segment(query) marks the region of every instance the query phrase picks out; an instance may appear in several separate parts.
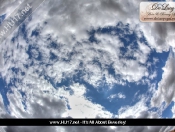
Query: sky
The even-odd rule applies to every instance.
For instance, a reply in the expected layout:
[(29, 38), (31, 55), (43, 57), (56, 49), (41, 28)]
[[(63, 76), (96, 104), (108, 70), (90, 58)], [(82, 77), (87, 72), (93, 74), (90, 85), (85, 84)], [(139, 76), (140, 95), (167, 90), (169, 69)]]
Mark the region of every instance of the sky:
[[(52, 0), (50, 1), (45, 1), (12, 33), (8, 37), (5, 41), (1, 42), (0, 53), (0, 118), (63, 118), (67, 117), (78, 118), (175, 118), (175, 93), (174, 89), (175, 85), (175, 44), (174, 33), (175, 23), (144, 23), (139, 21), (139, 5), (142, 0), (129, 1), (113, 0)], [(47, 132), (51, 131), (56, 132), (102, 131), (107, 132), (156, 132), (166, 132), (173, 129), (173, 127), (165, 126), (120, 126), (116, 127), (86, 126), (73, 126), (41, 127), (37, 126), (33, 127), (8, 126), (0, 127), (1, 132), (23, 132), (40, 131)], [(0, 25), (15, 8), (20, 4), (20, 0), (0, 0)]]

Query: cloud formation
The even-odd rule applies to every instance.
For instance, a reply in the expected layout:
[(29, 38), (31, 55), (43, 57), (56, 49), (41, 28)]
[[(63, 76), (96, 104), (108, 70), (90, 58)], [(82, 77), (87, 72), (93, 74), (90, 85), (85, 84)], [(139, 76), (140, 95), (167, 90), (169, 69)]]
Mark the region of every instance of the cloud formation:
[(168, 60), (166, 62), (165, 66), (163, 68), (163, 73), (161, 81), (158, 84), (158, 89), (154, 95), (152, 99), (152, 105), (155, 106), (159, 106), (164, 102), (166, 102), (167, 107), (171, 102), (172, 101), (174, 101), (174, 97), (175, 93), (174, 89), (175, 85), (175, 71), (174, 73), (175, 67), (175, 58), (174, 53), (171, 49), (171, 52), (170, 52)]
[[(118, 116), (106, 110), (102, 105), (93, 102), (85, 96), (88, 88), (79, 83), (75, 83), (73, 78), (77, 77), (97, 89), (105, 80), (110, 89), (115, 84), (125, 85), (127, 81), (137, 83), (145, 78), (154, 79), (156, 76), (156, 72), (150, 74), (147, 68), (149, 63), (147, 63), (150, 52), (155, 49), (158, 52), (168, 51), (170, 46), (174, 47), (174, 23), (140, 23), (138, 16), (139, 10), (139, 3), (141, 0), (132, 1), (110, 0), (80, 0), (73, 1), (69, 0), (52, 0), (46, 1), (35, 11), (30, 18), (25, 21), (6, 41), (1, 44), (0, 53), (0, 68), (1, 75), (12, 91), (7, 93), (7, 97), (10, 103), (8, 107), (10, 115), (5, 112), (2, 96), (0, 96), (0, 111), (1, 117), (30, 118), (34, 118), (38, 117), (42, 118), (47, 117), (54, 118), (71, 116), (74, 117), (112, 117), (116, 116), (120, 117), (141, 118), (156, 118), (160, 116), (157, 113), (148, 111), (149, 109), (146, 103), (147, 98), (143, 97), (139, 102), (132, 106), (123, 106), (119, 111)], [(114, 130), (109, 127), (16, 127), (10, 127), (3, 128), (6, 132), (41, 131), (77, 131), (75, 132), (84, 131), (103, 131), (107, 132), (122, 131), (131, 132), (138, 131), (143, 132), (150, 131), (156, 131), (163, 132), (171, 129), (168, 127), (116, 127)], [(170, 55), (163, 70), (162, 80), (158, 83), (158, 89), (152, 99), (152, 107), (160, 106), (165, 100), (168, 105), (174, 98), (174, 83), (175, 73), (174, 56)], [(119, 27), (123, 33), (116, 32), (106, 33), (94, 33), (94, 37), (99, 42), (89, 41), (89, 33), (93, 30), (97, 31), (100, 28), (107, 28), (111, 27), (115, 28), (120, 21)], [(18, 1), (9, 1), (1, 0), (0, 14), (10, 14), (13, 9), (18, 6)], [(130, 39), (125, 37), (127, 35), (132, 35), (136, 35), (134, 43)], [(69, 85), (58, 86), (66, 80), (69, 80)], [(122, 98), (126, 98), (125, 95), (118, 93), (115, 97)], [(130, 45), (126, 48), (121, 38), (122, 38)], [(146, 37), (147, 43), (139, 41), (144, 36)], [(109, 69), (111, 65), (115, 75), (110, 74)], [(123, 55), (121, 52), (121, 48), (128, 49)], [(138, 48), (132, 48), (138, 43)], [(129, 23), (129, 30), (125, 30), (127, 27)], [(175, 110), (173, 106), (172, 112)], [(109, 97), (114, 99), (114, 96)]]

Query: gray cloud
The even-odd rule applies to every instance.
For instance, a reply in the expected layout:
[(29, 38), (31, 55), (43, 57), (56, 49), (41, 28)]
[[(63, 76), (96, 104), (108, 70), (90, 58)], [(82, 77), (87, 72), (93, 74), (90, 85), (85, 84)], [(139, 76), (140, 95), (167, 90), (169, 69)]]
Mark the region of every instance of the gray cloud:
[(40, 131), (47, 132), (51, 131), (54, 132), (62, 131), (67, 132), (99, 132), (124, 132), (122, 131), (129, 132), (156, 132), (165, 132), (169, 131), (173, 129), (173, 127), (159, 126), (119, 126), (115, 128), (112, 129), (111, 127), (97, 126), (72, 126), (60, 127), (62, 126), (54, 127), (47, 127), (43, 126), (41, 127), (37, 126), (39, 127), (8, 127), (4, 130), (6, 130), (6, 132), (34, 132), (32, 131), (36, 132)]
[(102, 8), (107, 11), (109, 12), (113, 11), (112, 12), (114, 11), (116, 13), (120, 13), (122, 15), (126, 15), (126, 13), (121, 5), (122, 4), (118, 2), (120, 1), (112, 0), (105, 1), (107, 0), (102, 0), (101, 3)]
[[(14, 94), (8, 94), (8, 98), (10, 102), (9, 107), (10, 110), (12, 115), (14, 115), (14, 117), (18, 118), (22, 117), (23, 118), (60, 118), (63, 113), (64, 113), (66, 109), (66, 105), (64, 101), (60, 100), (60, 98), (58, 97), (56, 97), (46, 93), (44, 93), (41, 91), (36, 92), (31, 95), (28, 95), (27, 94), (29, 94), (29, 91), (28, 93), (26, 92), (25, 94), (28, 96), (24, 97), (22, 97), (18, 91), (14, 91)], [(25, 105), (21, 103), (25, 101)], [(26, 108), (26, 109), (23, 108), (27, 107)]]
[(5, 132), (41, 132), (39, 131), (46, 132), (51, 132), (49, 131), (55, 132), (59, 132), (57, 131), (56, 131), (55, 127), (45, 126), (33, 126), (29, 127), (25, 126), (9, 126), (5, 128)]
[(175, 94), (174, 88), (175, 86), (175, 60), (174, 53), (171, 51), (168, 59), (164, 68), (163, 69), (164, 73), (163, 71), (162, 79), (159, 83), (158, 85), (158, 89), (152, 99), (152, 105), (156, 106), (160, 106), (162, 102), (163, 104), (164, 100), (168, 106), (172, 100), (173, 102)]
[(6, 14), (7, 16), (14, 11), (12, 10), (16, 10), (14, 9), (19, 5), (18, 1), (20, 0), (0, 0), (0, 15), (2, 15)]
[(153, 32), (154, 30), (154, 36), (158, 37), (157, 38), (157, 40), (156, 44), (159, 45), (165, 44), (165, 38), (167, 35), (167, 31), (168, 33), (166, 25), (167, 27), (167, 24), (163, 23), (154, 23), (152, 30)]

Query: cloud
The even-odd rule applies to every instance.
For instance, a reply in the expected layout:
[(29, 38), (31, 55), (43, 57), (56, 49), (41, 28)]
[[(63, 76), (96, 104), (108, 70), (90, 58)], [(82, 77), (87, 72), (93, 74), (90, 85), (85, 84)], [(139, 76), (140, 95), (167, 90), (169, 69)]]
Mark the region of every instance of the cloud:
[(17, 118), (60, 118), (65, 111), (66, 110), (66, 106), (64, 101), (57, 97), (43, 92), (44, 91), (32, 92), (33, 93), (32, 96), (30, 92), (27, 93), (27, 91), (24, 95), (19, 92), (18, 90), (14, 89), (11, 90), (13, 91), (12, 93), (8, 93), (8, 96), (7, 94), (10, 103), (8, 107), (9, 110), (11, 114), (12, 115)]
[(0, 66), (2, 69), (4, 61), (3, 58), (1, 51), (0, 54)]
[[(174, 23), (153, 23), (147, 24), (144, 23), (140, 24), (141, 31), (143, 32), (148, 42), (152, 49), (154, 49), (158, 52), (162, 53), (164, 51), (168, 51), (170, 47), (171, 47), (175, 48), (174, 47), (172, 44), (173, 41), (174, 43), (174, 37), (173, 39), (174, 34), (173, 29), (174, 31)], [(150, 27), (149, 30), (145, 28), (148, 26)]]
[[(139, 49), (133, 51), (131, 46), (126, 54), (126, 55), (136, 57), (136, 60), (120, 59), (121, 54), (119, 48), (123, 46), (123, 44), (115, 34), (115, 36), (103, 34), (96, 34), (95, 36), (100, 42), (98, 45), (94, 43), (84, 42), (85, 40), (87, 41), (89, 36), (87, 31), (101, 27), (115, 26), (120, 20), (115, 18), (120, 18), (121, 21), (126, 19), (123, 17), (129, 13), (129, 12), (125, 5), (131, 5), (136, 8), (132, 8), (131, 10), (136, 10), (137, 2), (121, 2), (113, 0), (108, 1), (100, 0), (96, 1), (92, 0), (87, 2), (83, 1), (71, 2), (70, 0), (62, 1), (63, 0), (57, 1), (53, 0), (49, 2), (45, 1), (32, 15), (32, 20), (25, 21), (26, 25), (25, 26), (27, 39), (29, 44), (36, 48), (31, 50), (31, 60), (29, 60), (30, 56), (26, 52), (27, 48), (29, 50), (28, 43), (21, 37), (23, 32), (15, 32), (14, 35), (16, 35), (18, 39), (15, 39), (16, 48), (12, 50), (10, 46), (10, 41), (8, 47), (9, 47), (8, 51), (10, 50), (12, 51), (8, 53), (10, 57), (14, 52), (14, 60), (18, 66), (23, 72), (27, 69), (22, 65), (25, 64), (29, 65), (33, 63), (33, 67), (31, 70), (38, 69), (39, 65), (41, 60), (44, 64), (52, 64), (48, 66), (44, 65), (40, 67), (50, 78), (54, 79), (54, 83), (61, 82), (62, 78), (71, 77), (76, 74), (75, 71), (80, 68), (79, 65), (83, 59), (83, 68), (80, 69), (87, 71), (83, 77), (85, 81), (91, 84), (95, 87), (98, 87), (105, 74), (106, 82), (110, 85), (117, 83), (123, 85), (125, 81), (134, 82), (140, 81), (144, 76), (148, 77), (148, 72), (145, 66), (139, 64), (147, 61), (150, 50), (148, 46), (143, 43), (139, 43)], [(115, 73), (121, 75), (121, 79), (113, 77), (109, 74), (107, 70), (107, 66), (112, 64), (112, 65), (115, 70)], [(3, 76), (6, 76), (6, 80), (9, 84), (10, 78), (9, 74), (7, 78), (7, 70), (14, 66), (9, 60), (3, 64), (9, 66), (2, 70), (6, 71)], [(53, 39), (58, 48), (47, 48), (52, 44), (48, 41), (49, 35), (52, 42)], [(36, 37), (31, 37), (31, 35), (36, 29), (39, 30), (39, 35)], [(136, 27), (131, 24), (131, 29), (125, 34), (132, 34)], [(51, 60), (51, 53), (57, 57), (57, 61)], [(97, 60), (102, 64), (101, 67), (92, 61)], [(3, 45), (3, 54), (5, 54), (7, 47)], [(130, 15), (128, 18), (129, 19), (133, 18)], [(38, 57), (42, 58), (41, 59), (39, 62)], [(65, 62), (61, 60), (69, 60)], [(76, 44), (81, 42), (81, 45)], [(118, 8), (120, 4), (123, 5)], [(123, 25), (121, 28), (125, 28)], [(18, 59), (22, 57), (22, 59)]]
[(118, 98), (122, 98), (123, 99), (127, 97), (123, 94), (121, 93), (120, 93), (118, 94)]
[(58, 128), (57, 126), (57, 128), (53, 126), (29, 126), (31, 127), (25, 126), (9, 126), (5, 128), (4, 131), (7, 132), (25, 132), (23, 131), (28, 132), (37, 131), (50, 132), (48, 131), (56, 132), (64, 130), (62, 128)]
[[(74, 117), (89, 117), (93, 118), (98, 117), (110, 117), (115, 116), (99, 104), (95, 104), (85, 97), (87, 88), (83, 85), (78, 83), (74, 83), (72, 78), (79, 74), (81, 79), (90, 84), (96, 88), (100, 85), (104, 77), (108, 85), (119, 84), (123, 85), (127, 82), (137, 82), (143, 79), (143, 77), (148, 77), (152, 79), (157, 76), (154, 71), (150, 76), (146, 64), (151, 49), (156, 49), (157, 52), (168, 51), (170, 46), (174, 47), (172, 43), (174, 39), (174, 23), (140, 23), (138, 16), (139, 10), (139, 3), (141, 0), (132, 1), (110, 0), (91, 0), (87, 1), (83, 0), (77, 0), (73, 1), (69, 0), (53, 0), (51, 1), (46, 1), (34, 12), (30, 18), (25, 21), (6, 41), (1, 44), (0, 54), (0, 64), (4, 64), (1, 70), (1, 74), (7, 84), (14, 84), (10, 87), (13, 92), (8, 92), (7, 96), (10, 103), (8, 108), (12, 114), (8, 116), (13, 116), (17, 118), (52, 117), (64, 117), (69, 116)], [(14, 131), (54, 131), (105, 131), (109, 132), (118, 131), (144, 131), (165, 131), (169, 127), (116, 127), (114, 130), (109, 127), (31, 127), (9, 127), (5, 129), (7, 132)], [(120, 48), (125, 46), (114, 31), (113, 35), (105, 34), (95, 34), (96, 39), (100, 42), (98, 43), (88, 41), (89, 37), (88, 31), (95, 30), (105, 27), (106, 28), (110, 26), (115, 27), (119, 21), (123, 22), (120, 28), (126, 28), (126, 23), (130, 24), (130, 30), (119, 35), (124, 38), (126, 34), (136, 33), (136, 41), (138, 44), (138, 49), (132, 49), (133, 43), (129, 45), (123, 59), (118, 56), (122, 56)], [(153, 106), (157, 106), (165, 100), (168, 104), (173, 98), (174, 93), (172, 89), (174, 85), (173, 81), (174, 75), (173, 76), (174, 59), (170, 57), (166, 64), (161, 82), (159, 84), (157, 95), (155, 94), (152, 100)], [(146, 98), (143, 98), (133, 106), (128, 106), (122, 107), (119, 111), (119, 117), (144, 118), (160, 117), (154, 112), (149, 112), (148, 107), (145, 102)], [(17, 1), (10, 0), (9, 2), (1, 0), (0, 14), (9, 14), (18, 5)], [(69, 86), (56, 86), (67, 79), (71, 82)], [(108, 70), (111, 65), (116, 75), (120, 74), (120, 78), (110, 74)], [(148, 44), (138, 41), (144, 36), (146, 37)], [(39, 34), (31, 37), (32, 32), (39, 31)], [(120, 94), (115, 97), (125, 98), (124, 94)], [(1, 102), (2, 112), (4, 109), (1, 96)], [(135, 59), (126, 59), (126, 57), (135, 57)], [(14, 43), (10, 40), (14, 37)], [(168, 88), (169, 92), (165, 94)], [(16, 79), (19, 81), (14, 81)]]
[[(70, 78), (77, 74), (76, 70), (81, 70), (83, 73), (82, 79), (95, 87), (98, 87), (105, 74), (107, 84), (112, 84), (116, 83), (120, 84), (124, 84), (124, 81), (135, 82), (140, 81), (144, 76), (148, 77), (147, 67), (139, 64), (146, 62), (151, 51), (147, 45), (143, 43), (138, 43), (140, 48), (133, 50), (132, 47), (132, 43), (128, 48), (126, 56), (136, 57), (136, 60), (130, 60), (123, 58), (119, 58), (121, 55), (119, 48), (123, 47), (124, 45), (117, 36), (105, 34), (95, 34), (95, 37), (100, 41), (97, 45), (96, 43), (84, 42), (86, 40), (87, 42), (89, 35), (86, 33), (93, 28), (113, 26), (119, 21), (117, 18), (126, 19), (122, 16), (127, 14), (128, 12), (125, 5), (133, 5), (133, 7), (137, 7), (137, 2), (122, 2), (111, 0), (107, 2), (102, 0), (100, 1), (83, 1), (71, 2), (70, 0), (62, 1), (63, 0), (57, 1), (54, 0), (49, 2), (44, 2), (42, 6), (34, 13), (32, 15), (32, 20), (26, 20), (24, 25), (21, 26), (18, 31), (16, 31), (9, 37), (15, 36), (14, 43), (9, 39), (7, 39), (6, 44), (2, 45), (2, 53), (4, 56), (4, 65), (7, 65), (3, 69), (2, 75), (8, 84), (15, 78), (18, 78), (19, 82), (14, 82), (16, 87), (19, 89), (24, 85), (29, 85), (29, 88), (33, 87), (36, 82), (39, 87), (43, 86), (46, 87), (47, 83), (40, 85), (41, 81), (46, 81), (45, 76), (53, 80), (53, 85), (60, 83), (63, 79)], [(111, 64), (114, 69), (115, 73), (121, 75), (121, 78), (116, 78), (108, 73), (109, 64)], [(134, 29), (137, 31), (136, 27), (131, 24), (131, 30), (126, 34), (132, 34)], [(31, 37), (32, 32), (36, 30), (39, 30), (39, 35)], [(58, 61), (51, 60), (51, 53), (55, 55)], [(97, 63), (93, 63), (95, 59), (100, 62), (101, 66)], [(13, 68), (17, 68), (20, 72), (14, 72)], [(25, 34), (20, 31), (23, 27), (25, 30)], [(51, 47), (52, 42), (55, 44), (56, 48)], [(81, 99), (91, 104), (86, 98)], [(75, 101), (80, 98), (72, 97)], [(96, 107), (101, 110), (101, 105)], [(120, 28), (125, 28), (124, 26), (120, 25)], [(32, 47), (31, 51), (28, 43)], [(38, 75), (33, 76), (34, 72)], [(118, 8), (120, 4), (124, 5)], [(10, 94), (8, 98), (12, 98)], [(136, 8), (131, 9), (136, 11)], [(83, 63), (82, 67), (79, 66)], [(139, 30), (138, 32), (138, 38), (139, 36)], [(40, 78), (41, 75), (43, 79)], [(131, 19), (130, 15), (129, 19)]]
[[(65, 91), (64, 88), (60, 88), (58, 91), (50, 87), (47, 92), (43, 92), (47, 89), (45, 87), (44, 90), (41, 83), (40, 86), (37, 90), (34, 86), (32, 92), (30, 88), (23, 89), (23, 91), (26, 90), (23, 94), (19, 93), (21, 92), (15, 88), (12, 88), (12, 92), (7, 95), (10, 103), (8, 107), (11, 117), (8, 118), (55, 118), (66, 117), (71, 116), (75, 118), (80, 117), (84, 118), (85, 117), (89, 118), (102, 117), (108, 117), (113, 115), (108, 112), (109, 111), (105, 111), (103, 107), (98, 104), (94, 104), (86, 99), (86, 98), (82, 96), (84, 95), (86, 91), (85, 87), (78, 84), (75, 84), (69, 87), (73, 90), (73, 95), (70, 94), (69, 91)], [(35, 126), (28, 127), (12, 126), (8, 126), (4, 128), (5, 132), (25, 131), (29, 132), (32, 130), (38, 131), (42, 130), (47, 132), (52, 130), (53, 132), (62, 131), (67, 131), (67, 127), (43, 127)], [(92, 131), (98, 130), (111, 131), (110, 128), (105, 127), (105, 128), (101, 127), (97, 128), (91, 127)], [(79, 131), (79, 127), (72, 127), (71, 129)], [(87, 128), (82, 126), (81, 130), (86, 130)], [(69, 111), (66, 105), (69, 105), (71, 109)], [(38, 89), (41, 88), (40, 90)]]
[(172, 118), (175, 118), (175, 105), (174, 105), (171, 110), (173, 115)]
[(164, 67), (163, 68), (163, 73), (161, 81), (158, 84), (158, 89), (154, 95), (151, 101), (152, 105), (153, 106), (157, 106), (157, 107), (161, 105), (164, 101), (166, 102), (166, 106), (168, 106), (174, 99), (175, 92), (174, 91), (175, 83), (174, 78), (175, 80), (175, 72), (174, 74), (175, 66), (175, 60), (173, 51), (171, 51)]
[(6, 14), (6, 16), (10, 15), (15, 9), (16, 8), (18, 7), (19, 3), (18, 1), (20, 0), (7, 0), (9, 1), (4, 0), (0, 0), (1, 5), (0, 6), (0, 16)]
[(90, 126), (86, 127), (72, 127), (76, 129), (70, 130), (73, 128), (71, 127), (65, 127), (68, 129), (64, 129), (68, 131), (72, 131), (76, 130), (78, 132), (82, 130), (86, 131), (88, 130), (93, 132), (98, 131), (115, 132), (115, 131), (120, 132), (124, 132), (122, 131), (129, 132), (148, 132), (146, 131), (153, 132), (157, 131), (160, 132), (167, 132), (168, 130), (172, 130), (173, 128), (174, 127), (158, 126), (119, 126), (112, 129), (109, 127), (97, 127), (99, 126), (93, 127), (89, 127)]
[(1, 119), (3, 114), (4, 116), (5, 112), (5, 109), (2, 96), (0, 93), (0, 115)]
[[(1, 119), (6, 118), (15, 118), (7, 112), (3, 102), (4, 98), (3, 100), (1, 93), (0, 96), (0, 117)], [(4, 127), (0, 127), (0, 131), (2, 128), (2, 131)]]
[(123, 99), (127, 98), (126, 97), (123, 93), (119, 93), (117, 94), (113, 94), (108, 97), (109, 100), (111, 101), (116, 98)]
[(149, 97), (144, 97), (143, 95), (141, 96), (140, 94), (140, 101), (135, 104), (136, 105), (130, 106), (122, 106), (118, 111), (118, 117), (121, 118), (157, 118), (160, 116), (155, 112), (149, 111), (149, 109), (147, 105), (146, 104), (147, 100), (148, 102)]
[[(79, 40), (87, 38), (87, 33), (85, 32), (93, 27), (95, 28), (107, 26), (114, 26), (117, 22), (122, 21), (128, 23), (133, 27), (140, 27), (136, 29), (143, 32), (145, 36), (151, 47), (155, 49), (159, 52), (166, 51), (169, 49), (169, 46), (173, 46), (172, 44), (174, 33), (173, 34), (174, 24), (172, 23), (142, 23), (140, 22), (137, 14), (139, 13), (139, 4), (142, 0), (119, 2), (121, 1), (111, 0), (107, 1), (103, 0), (93, 1), (95, 0), (87, 1), (83, 1), (71, 2), (70, 0), (58, 1), (53, 0), (49, 2), (44, 2), (44, 4), (32, 15), (33, 19), (30, 24), (28, 24), (29, 27), (33, 26), (32, 29), (36, 27), (38, 22), (44, 27), (44, 31), (40, 34), (45, 35), (49, 33), (54, 35), (52, 36), (59, 36), (60, 42), (65, 43), (73, 43), (72, 35), (76, 36), (76, 40), (80, 41)], [(4, 12), (8, 12), (7, 9), (12, 11), (10, 5), (16, 6), (13, 5), (18, 5), (18, 1), (13, 1), (7, 2), (2, 0), (2, 4), (1, 8)], [(44, 26), (43, 22), (47, 22), (48, 24)], [(43, 12), (44, 16), (40, 16), (41, 12)], [(145, 27), (150, 26), (149, 30)], [(34, 19), (39, 17), (41, 19)], [(57, 29), (62, 30), (59, 32)], [(152, 36), (149, 35), (152, 34)], [(8, 9), (7, 7), (8, 4)]]
[(44, 126), (40, 127), (39, 126), (31, 127), (33, 126), (29, 127), (23, 126), (25, 127), (12, 126), (14, 127), (9, 126), (5, 129), (6, 131), (7, 132), (24, 132), (22, 131), (30, 132), (35, 130), (36, 131), (41, 131), (46, 132), (50, 131), (55, 132), (61, 131), (62, 132), (75, 132), (73, 131), (79, 132), (83, 132), (81, 131), (87, 132), (92, 131), (90, 132), (95, 132), (99, 131), (104, 132), (116, 132), (114, 131), (120, 132), (124, 132), (122, 131), (129, 132), (138, 132), (136, 131), (143, 132), (148, 132), (146, 131), (152, 132), (156, 132), (154, 131), (161, 132), (166, 132), (174, 129), (172, 128), (174, 127), (160, 126), (118, 126), (113, 128), (109, 127), (101, 126), (71, 126), (61, 127), (63, 126), (55, 127), (49, 127)]
[(58, 91), (57, 95), (62, 96), (67, 99), (68, 103), (70, 107), (70, 110), (67, 110), (67, 114), (65, 115), (75, 118), (96, 118), (97, 116), (103, 118), (110, 118), (114, 115), (105, 109), (104, 107), (99, 104), (94, 103), (87, 99), (84, 95), (86, 93), (86, 89), (88, 89), (83, 86), (84, 85), (80, 85), (77, 83), (69, 87), (73, 90), (73, 94), (70, 94), (69, 91), (65, 91), (63, 88), (58, 89)]

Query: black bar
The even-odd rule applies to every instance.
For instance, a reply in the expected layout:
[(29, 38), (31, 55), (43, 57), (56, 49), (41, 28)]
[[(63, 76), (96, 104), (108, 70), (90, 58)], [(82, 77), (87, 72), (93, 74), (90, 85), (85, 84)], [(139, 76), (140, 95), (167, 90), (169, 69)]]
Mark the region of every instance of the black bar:
[(175, 119), (64, 119), (55, 119), (51, 118), (53, 119), (0, 119), (0, 126), (175, 126)]

